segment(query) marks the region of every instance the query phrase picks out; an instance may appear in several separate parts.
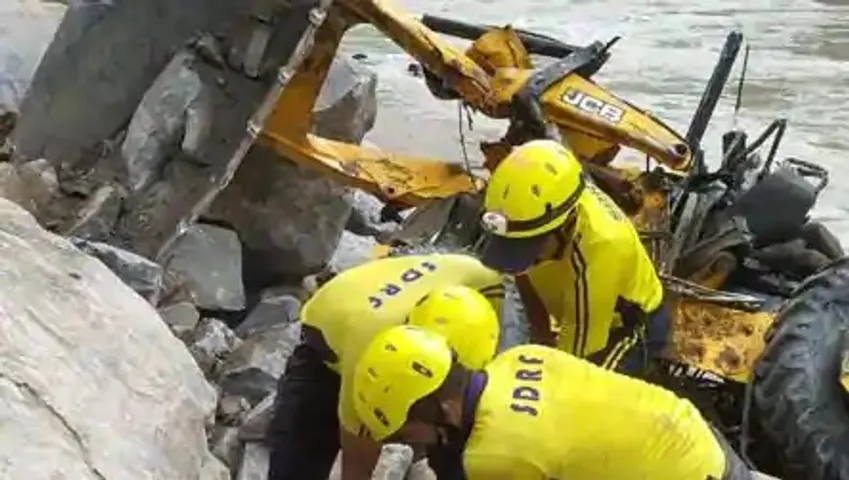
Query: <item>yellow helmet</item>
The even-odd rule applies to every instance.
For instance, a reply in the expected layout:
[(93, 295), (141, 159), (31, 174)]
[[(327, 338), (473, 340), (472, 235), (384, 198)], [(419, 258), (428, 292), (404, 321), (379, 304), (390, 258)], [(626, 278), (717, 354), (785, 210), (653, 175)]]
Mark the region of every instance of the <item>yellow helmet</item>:
[(429, 329), (443, 335), (449, 344), (457, 354), (459, 362), (468, 369), (477, 370), (483, 368), (494, 356), (497, 346), (499, 334), (499, 326), (498, 315), (487, 298), (476, 290), (462, 285), (439, 286), (422, 298), (409, 313), (408, 322), (413, 325)]
[(485, 192), (484, 205), (485, 212), (481, 218), (482, 226), (492, 234), (480, 260), (488, 266), (501, 272), (518, 273), (532, 265), (539, 255), (545, 243), (546, 234), (560, 228), (570, 215), (585, 189), (585, 178), (579, 160), (561, 144), (551, 140), (533, 140), (515, 148), (504, 158), (491, 175)]
[(451, 368), (453, 355), (445, 338), (435, 332), (418, 327), (403, 325), (384, 330), (373, 339), (362, 353), (356, 365), (352, 382), (354, 408), (360, 420), (377, 442), (382, 441), (399, 430), (405, 423), (410, 409), (414, 403), (437, 390), (446, 378)]

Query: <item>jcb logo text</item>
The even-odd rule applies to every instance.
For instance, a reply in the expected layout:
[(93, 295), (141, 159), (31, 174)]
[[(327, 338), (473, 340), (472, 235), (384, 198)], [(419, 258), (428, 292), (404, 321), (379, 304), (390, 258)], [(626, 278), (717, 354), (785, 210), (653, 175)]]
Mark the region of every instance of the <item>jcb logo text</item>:
[(624, 115), (624, 110), (618, 107), (603, 101), (599, 99), (574, 89), (568, 89), (561, 98), (563, 102), (575, 107), (584, 112), (600, 117), (613, 124), (619, 123), (622, 119)]

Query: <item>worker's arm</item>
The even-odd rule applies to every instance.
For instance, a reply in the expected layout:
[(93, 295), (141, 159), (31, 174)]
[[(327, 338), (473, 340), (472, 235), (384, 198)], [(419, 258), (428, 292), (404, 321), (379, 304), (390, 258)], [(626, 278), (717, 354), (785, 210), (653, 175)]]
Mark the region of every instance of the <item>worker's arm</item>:
[(370, 437), (358, 417), (354, 408), (352, 383), (354, 363), (348, 362), (349, 358), (345, 357), (342, 362), (338, 406), (338, 415), (340, 427), (341, 461), (341, 480), (370, 480), (380, 455), (381, 444)]
[(520, 294), (522, 302), (525, 308), (525, 313), (529, 324), (532, 342), (550, 346), (556, 345), (556, 339), (551, 329), (551, 324), (549, 318), (549, 313), (540, 298), (536, 292), (527, 275), (519, 275), (515, 277), (515, 282)]
[(381, 445), (370, 438), (366, 436), (358, 436), (347, 431), (343, 428), (341, 432), (342, 469), (341, 480), (370, 480), (374, 469), (379, 459), (381, 449)]
[(621, 247), (606, 242), (585, 248), (577, 243), (572, 247), (571, 260), (576, 276), (575, 283), (566, 287), (570, 290), (566, 294), (574, 296), (574, 323), (575, 327), (572, 345), (566, 345), (575, 355), (583, 357), (602, 348), (606, 345), (616, 306), (617, 300), (621, 294), (624, 280), (631, 270), (627, 260), (628, 256), (622, 254)]
[(463, 464), (467, 480), (546, 480), (550, 477), (531, 463), (522, 459), (512, 456), (507, 453), (495, 454), (468, 454), (464, 455)]

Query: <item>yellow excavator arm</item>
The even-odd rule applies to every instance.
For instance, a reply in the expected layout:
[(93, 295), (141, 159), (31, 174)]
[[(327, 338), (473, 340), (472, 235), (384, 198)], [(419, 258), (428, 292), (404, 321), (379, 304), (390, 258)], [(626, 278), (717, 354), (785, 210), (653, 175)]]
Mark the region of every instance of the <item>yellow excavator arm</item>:
[[(259, 132), (257, 142), (276, 151), (281, 156), (308, 168), (317, 169), (343, 183), (363, 189), (385, 200), (404, 206), (414, 206), (426, 201), (481, 189), (484, 184), (458, 165), (438, 159), (406, 156), (319, 137), (310, 133), (312, 110), (343, 35), (351, 27), (365, 22), (373, 25), (423, 65), (429, 75), (435, 76), (471, 107), (492, 118), (512, 118), (514, 96), (548, 69), (534, 69), (526, 50), (509, 27), (497, 28), (482, 36), (465, 51), (455, 47), (414, 17), (396, 7), (389, 0), (345, 0), (334, 3), (315, 37), (315, 45), (301, 66), (279, 92), (276, 104)], [(547, 117), (555, 124), (583, 160), (598, 159), (600, 153), (614, 154), (621, 144), (647, 154), (672, 169), (685, 170), (689, 165), (689, 152), (680, 136), (651, 116), (625, 102), (579, 74), (579, 68), (559, 73), (548, 86), (537, 95)]]

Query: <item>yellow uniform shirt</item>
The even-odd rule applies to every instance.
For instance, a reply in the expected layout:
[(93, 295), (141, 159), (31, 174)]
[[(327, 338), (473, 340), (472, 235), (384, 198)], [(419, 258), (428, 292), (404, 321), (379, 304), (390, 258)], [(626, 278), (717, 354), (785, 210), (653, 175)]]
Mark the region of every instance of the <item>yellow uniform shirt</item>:
[(669, 391), (642, 381), (608, 371), (567, 353), (537, 345), (525, 345), (509, 349), (494, 359), (486, 369), (486, 383), (480, 395), (463, 457), (464, 468), (469, 480), (707, 480), (709, 474), (718, 480), (725, 470), (724, 453), (706, 421), (692, 404)]
[(342, 272), (320, 288), (305, 304), (300, 314), (303, 325), (313, 327), (321, 332), (324, 342), (336, 359), (327, 365), (342, 376), (339, 406), (340, 423), (348, 432), (358, 433), (360, 426), (350, 398), (351, 378), (357, 360), (362, 351), (378, 332), (388, 327), (404, 323), (409, 311), (425, 294), (440, 285), (457, 284), (474, 288), (484, 294), (499, 310), (504, 291), (501, 275), (483, 265), (474, 257), (458, 254), (430, 254), (379, 259)]
[(577, 206), (577, 218), (573, 240), (560, 259), (546, 262), (533, 267), (527, 272), (530, 283), (553, 319), (559, 334), (559, 348), (583, 358), (602, 349), (607, 345), (610, 328), (621, 325), (621, 320), (616, 317), (616, 307), (624, 302), (635, 306), (647, 313), (659, 307), (663, 297), (663, 288), (654, 266), (631, 221), (605, 193), (589, 183)]

